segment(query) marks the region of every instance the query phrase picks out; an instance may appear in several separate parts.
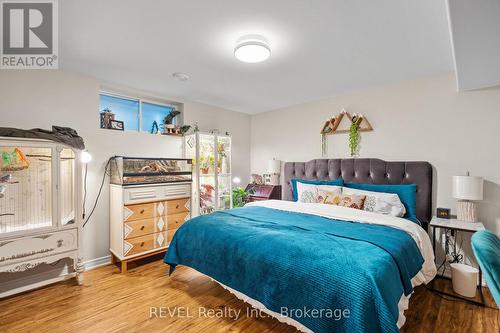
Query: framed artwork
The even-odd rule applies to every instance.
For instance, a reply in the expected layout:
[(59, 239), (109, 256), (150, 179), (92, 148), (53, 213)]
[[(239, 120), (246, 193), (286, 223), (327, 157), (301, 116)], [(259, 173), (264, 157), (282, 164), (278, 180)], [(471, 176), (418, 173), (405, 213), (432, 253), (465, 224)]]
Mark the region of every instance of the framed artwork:
[(110, 120), (110, 125), (109, 129), (118, 130), (123, 131), (124, 129), (124, 122), (122, 121), (114, 120)]
[(251, 177), (251, 183), (253, 184), (260, 185), (264, 184), (262, 175), (256, 174), (252, 174)]

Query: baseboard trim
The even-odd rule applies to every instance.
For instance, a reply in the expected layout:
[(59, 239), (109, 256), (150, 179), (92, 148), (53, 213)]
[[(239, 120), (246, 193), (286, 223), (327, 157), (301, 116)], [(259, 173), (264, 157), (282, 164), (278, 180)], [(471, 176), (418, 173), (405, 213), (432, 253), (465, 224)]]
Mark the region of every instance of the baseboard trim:
[(89, 260), (84, 262), (85, 268), (86, 271), (94, 269), (111, 264), (111, 256), (109, 255), (106, 256)]

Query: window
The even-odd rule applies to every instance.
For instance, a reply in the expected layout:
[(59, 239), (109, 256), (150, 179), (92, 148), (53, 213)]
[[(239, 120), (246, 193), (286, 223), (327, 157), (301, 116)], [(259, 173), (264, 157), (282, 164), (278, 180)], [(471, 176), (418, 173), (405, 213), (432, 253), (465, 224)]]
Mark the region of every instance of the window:
[[(142, 105), (142, 131), (150, 133), (156, 133), (154, 122), (156, 122), (158, 129), (162, 134), (163, 131), (163, 120), (170, 112), (174, 110), (172, 107), (162, 105), (154, 104), (143, 102)], [(174, 124), (176, 124), (174, 117)]]
[[(111, 126), (112, 120), (116, 121), (123, 122), (123, 129), (129, 131), (138, 131), (155, 134), (159, 132), (163, 134), (164, 128), (163, 127), (164, 118), (177, 108), (170, 105), (144, 101), (139, 98), (133, 98), (103, 93), (99, 95), (99, 107), (101, 128), (114, 129), (118, 128), (115, 126)], [(176, 125), (180, 125), (175, 117), (172, 124)], [(104, 112), (111, 112), (105, 116)]]
[[(100, 102), (99, 111), (103, 112), (108, 109), (113, 114), (114, 120), (119, 121), (123, 121), (124, 130), (139, 131), (139, 100), (128, 99), (109, 95), (100, 94)], [(111, 128), (108, 126), (103, 126), (101, 121), (101, 128)]]

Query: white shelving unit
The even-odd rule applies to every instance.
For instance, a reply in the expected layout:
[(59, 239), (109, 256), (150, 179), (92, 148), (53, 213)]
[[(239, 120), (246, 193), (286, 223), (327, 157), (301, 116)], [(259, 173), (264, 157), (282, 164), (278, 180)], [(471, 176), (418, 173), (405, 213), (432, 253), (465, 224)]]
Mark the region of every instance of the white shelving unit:
[(196, 216), (213, 212), (217, 210), (232, 209), (231, 145), (231, 137), (226, 135), (196, 132), (185, 136), (185, 157), (193, 159), (193, 173), (192, 216)]

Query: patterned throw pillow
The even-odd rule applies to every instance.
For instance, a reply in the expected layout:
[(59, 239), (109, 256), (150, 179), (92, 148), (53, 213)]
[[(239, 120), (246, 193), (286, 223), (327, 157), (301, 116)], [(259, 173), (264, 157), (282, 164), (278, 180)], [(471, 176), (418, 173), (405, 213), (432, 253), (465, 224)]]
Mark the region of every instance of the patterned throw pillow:
[(337, 194), (341, 194), (342, 187), (338, 186), (328, 185), (321, 185), (309, 184), (297, 182), (297, 186), (298, 202), (307, 203), (315, 203), (317, 202), (316, 198), (319, 191), (325, 191)]
[(367, 191), (343, 187), (342, 193), (348, 195), (365, 195), (366, 197), (363, 210), (377, 213), (399, 217), (404, 217), (406, 210), (398, 195), (397, 194), (377, 192)]
[(319, 203), (335, 205), (340, 206), (347, 207), (355, 209), (363, 210), (364, 205), (366, 197), (365, 195), (346, 195), (338, 194), (330, 192), (323, 191), (319, 191), (316, 198), (316, 202)]

